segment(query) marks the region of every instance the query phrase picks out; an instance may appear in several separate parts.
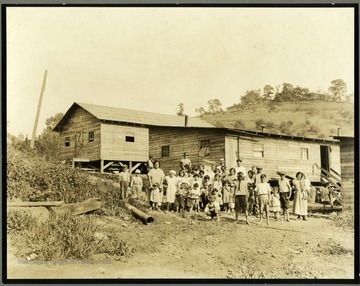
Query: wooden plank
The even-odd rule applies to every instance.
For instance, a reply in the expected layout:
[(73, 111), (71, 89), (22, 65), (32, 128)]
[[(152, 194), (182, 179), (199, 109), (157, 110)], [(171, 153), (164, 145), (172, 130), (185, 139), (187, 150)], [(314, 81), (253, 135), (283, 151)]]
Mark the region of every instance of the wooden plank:
[(58, 207), (64, 204), (64, 202), (62, 201), (57, 201), (53, 202), (7, 202), (7, 206), (10, 207)]
[(130, 169), (130, 173), (131, 173), (141, 165), (141, 163), (136, 163), (138, 164), (134, 164), (136, 165), (131, 168)]
[(99, 200), (95, 198), (92, 198), (80, 203), (66, 204), (64, 204), (61, 206), (55, 209), (56, 214), (57, 213), (70, 213), (73, 215), (78, 215), (86, 213), (100, 208), (102, 204)]

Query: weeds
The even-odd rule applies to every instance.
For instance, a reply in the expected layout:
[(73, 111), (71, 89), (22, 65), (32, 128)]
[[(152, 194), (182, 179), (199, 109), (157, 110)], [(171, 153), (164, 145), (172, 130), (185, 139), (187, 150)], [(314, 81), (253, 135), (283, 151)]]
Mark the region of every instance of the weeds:
[(328, 217), (331, 219), (332, 219), (335, 226), (340, 227), (346, 230), (353, 230), (354, 228), (354, 215), (352, 214), (341, 213), (341, 214), (334, 216)]
[(20, 211), (16, 210), (12, 210), (7, 213), (7, 234), (12, 235), (16, 235), (23, 231), (26, 231), (32, 228), (36, 223), (36, 219), (28, 212)]
[(73, 216), (70, 214), (59, 214), (54, 217), (52, 217), (41, 223), (36, 222), (34, 218), (29, 214), (21, 211), (9, 212), (7, 224), (9, 233), (18, 235), (13, 237), (21, 250), (16, 254), (21, 257), (27, 256), (31, 254), (36, 254), (36, 258), (40, 260), (52, 262), (68, 260), (85, 260), (89, 259), (95, 254), (106, 253), (112, 256), (116, 259), (120, 256), (128, 257), (133, 254), (133, 250), (127, 242), (118, 237), (104, 241), (97, 241), (95, 234), (99, 229), (92, 216)]

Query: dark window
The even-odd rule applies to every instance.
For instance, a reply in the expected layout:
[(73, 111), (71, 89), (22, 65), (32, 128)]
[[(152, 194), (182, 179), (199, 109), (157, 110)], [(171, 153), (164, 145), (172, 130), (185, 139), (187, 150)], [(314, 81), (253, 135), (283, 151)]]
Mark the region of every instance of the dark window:
[(65, 137), (65, 145), (66, 147), (70, 146), (70, 137)]
[(126, 142), (135, 142), (135, 137), (133, 136), (126, 136), (125, 139)]
[(169, 157), (169, 145), (165, 145), (167, 146), (162, 146), (161, 149), (161, 156), (164, 157)]
[(206, 140), (200, 140), (200, 148), (206, 147), (210, 147), (210, 140), (208, 139)]
[(92, 131), (93, 132), (89, 132), (88, 136), (88, 140), (89, 142), (93, 142), (94, 140), (94, 132)]

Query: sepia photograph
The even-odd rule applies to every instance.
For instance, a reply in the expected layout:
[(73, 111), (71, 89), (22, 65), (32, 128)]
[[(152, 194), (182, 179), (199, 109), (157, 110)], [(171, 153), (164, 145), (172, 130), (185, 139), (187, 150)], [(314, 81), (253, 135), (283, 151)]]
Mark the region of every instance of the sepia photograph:
[(358, 4), (286, 5), (145, 5), (2, 5), (3, 71), (4, 102), (3, 125), (6, 131), (3, 202), (5, 219), (4, 280), (20, 280), (133, 279), (176, 279), (187, 280), (228, 279), (265, 282), (271, 279), (358, 280), (359, 270), (355, 268), (355, 248), (356, 181), (355, 177), (356, 149), (356, 71)]

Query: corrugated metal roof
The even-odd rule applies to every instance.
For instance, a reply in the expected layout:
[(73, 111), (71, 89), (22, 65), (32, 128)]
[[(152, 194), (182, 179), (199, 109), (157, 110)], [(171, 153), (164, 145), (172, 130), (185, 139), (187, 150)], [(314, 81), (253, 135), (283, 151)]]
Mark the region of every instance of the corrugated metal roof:
[[(185, 126), (185, 116), (170, 115), (164, 114), (141, 111), (135, 110), (125, 109), (114, 107), (102, 106), (75, 102), (74, 105), (78, 105), (100, 120), (128, 123), (157, 126), (163, 126), (176, 127)], [(188, 127), (215, 127), (215, 126), (205, 121), (198, 118), (194, 118), (188, 117)]]

